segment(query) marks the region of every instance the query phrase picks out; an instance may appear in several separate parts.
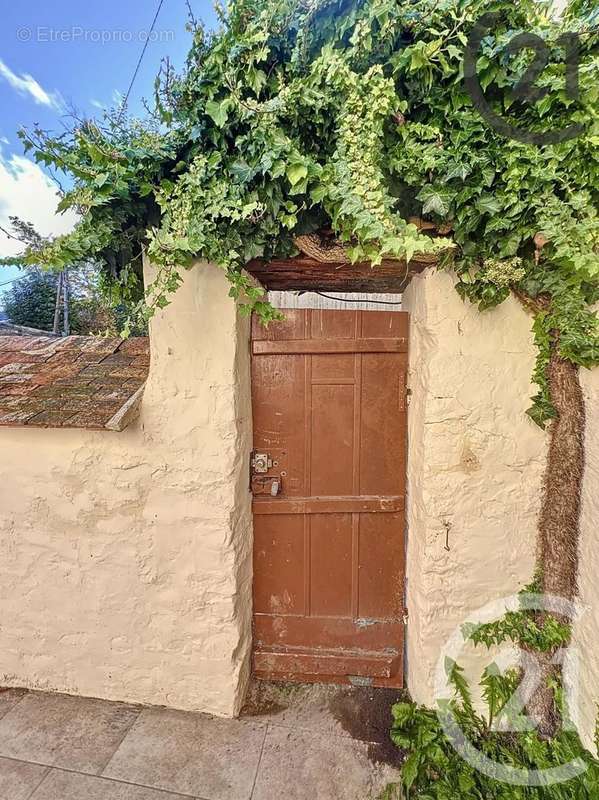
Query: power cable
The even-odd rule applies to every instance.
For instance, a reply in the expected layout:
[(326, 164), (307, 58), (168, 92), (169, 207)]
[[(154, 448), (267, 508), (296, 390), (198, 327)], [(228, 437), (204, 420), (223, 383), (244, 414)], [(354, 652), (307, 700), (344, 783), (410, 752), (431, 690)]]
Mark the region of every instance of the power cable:
[(316, 294), (330, 300), (351, 303), (370, 303), (384, 305), (401, 306), (403, 302), (377, 300), (373, 299), (366, 299), (362, 298), (358, 299), (335, 297), (319, 291), (313, 291), (312, 293)]
[(0, 287), (11, 284), (18, 280), (22, 279), (23, 276), (18, 276), (10, 280), (0, 283)]
[(157, 20), (164, 2), (164, 0), (159, 0), (158, 6), (139, 58), (132, 78), (122, 104), (118, 119), (120, 121), (124, 113), (134, 84), (138, 74), (146, 52), (149, 42), (154, 31)]

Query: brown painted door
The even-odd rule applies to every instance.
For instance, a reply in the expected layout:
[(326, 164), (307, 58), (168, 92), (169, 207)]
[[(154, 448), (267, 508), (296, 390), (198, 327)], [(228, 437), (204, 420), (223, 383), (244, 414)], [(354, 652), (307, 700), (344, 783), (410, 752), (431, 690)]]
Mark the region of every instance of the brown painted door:
[(404, 554), (404, 506), (406, 463), (406, 393), (408, 318), (406, 313), (365, 311), (287, 310), (285, 321), (264, 328), (254, 319), (252, 331), (252, 367), (254, 446), (252, 479), (254, 523), (254, 672), (260, 677), (294, 680), (354, 681), (391, 686), (402, 685)]

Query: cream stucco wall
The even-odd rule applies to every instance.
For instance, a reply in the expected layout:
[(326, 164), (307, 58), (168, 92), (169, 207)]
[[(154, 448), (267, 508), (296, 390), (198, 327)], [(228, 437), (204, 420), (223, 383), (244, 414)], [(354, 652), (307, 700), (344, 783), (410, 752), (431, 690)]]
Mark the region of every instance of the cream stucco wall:
[(160, 704), (230, 716), (238, 711), (248, 677), (251, 622), (251, 517), (247, 464), (251, 441), (248, 322), (238, 316), (224, 277), (215, 267), (200, 264), (188, 273), (172, 304), (151, 322), (152, 361), (140, 419), (122, 433), (0, 428), (0, 685), (24, 686), (104, 698)]
[[(404, 297), (404, 308), (411, 313), (408, 501), (407, 601), (409, 614), (408, 641), (408, 684), (415, 701), (433, 705), (435, 673), (443, 645), (470, 613), (493, 601), (513, 594), (529, 582), (533, 571), (536, 523), (545, 461), (546, 437), (525, 414), (534, 390), (530, 382), (535, 355), (530, 329), (532, 321), (512, 298), (496, 309), (481, 315), (475, 306), (462, 301), (455, 290), (455, 277), (431, 270), (413, 280)], [(461, 660), (474, 678), (491, 659), (488, 654), (466, 648)]]
[[(238, 316), (223, 275), (210, 265), (196, 265), (168, 308), (152, 321), (152, 366), (139, 420), (122, 433), (0, 428), (0, 685), (24, 686), (233, 715), (239, 710), (248, 676), (251, 628), (251, 509), (247, 477), (251, 435), (248, 322)], [(433, 704), (436, 667), (443, 644), (472, 611), (519, 590), (531, 578), (547, 438), (524, 414), (534, 389), (530, 382), (535, 354), (528, 316), (513, 299), (484, 315), (456, 295), (453, 276), (431, 270), (413, 280), (404, 297), (404, 308), (411, 313), (408, 499), (408, 685), (416, 701)], [(596, 529), (599, 512), (599, 370), (582, 376), (587, 403), (587, 457), (582, 524), (581, 599), (589, 610), (574, 627), (581, 665), (583, 734), (590, 744), (599, 692)], [(490, 660), (487, 652), (463, 654), (472, 678)]]
[(581, 613), (574, 626), (573, 644), (579, 668), (578, 684), (580, 688), (579, 717), (578, 721), (588, 747), (592, 747), (599, 710), (599, 534), (599, 367), (591, 371), (581, 369), (581, 379), (586, 405), (586, 460), (582, 504), (579, 582)]
[[(448, 274), (430, 271), (414, 279), (404, 297), (404, 309), (411, 313), (411, 327), (408, 495), (408, 685), (415, 700), (433, 706), (435, 673), (442, 648), (458, 626), (479, 608), (511, 595), (528, 583), (533, 573), (537, 518), (546, 459), (547, 437), (525, 414), (535, 388), (530, 382), (535, 356), (530, 319), (514, 299), (484, 314), (459, 298), (454, 288), (455, 278)], [(585, 744), (592, 748), (599, 700), (599, 551), (596, 540), (599, 521), (599, 370), (580, 370), (587, 410), (586, 461), (583, 495), (579, 584), (582, 613), (574, 625), (573, 649), (578, 702), (573, 711)], [(478, 679), (481, 670), (497, 653), (465, 646), (461, 660), (471, 680)]]

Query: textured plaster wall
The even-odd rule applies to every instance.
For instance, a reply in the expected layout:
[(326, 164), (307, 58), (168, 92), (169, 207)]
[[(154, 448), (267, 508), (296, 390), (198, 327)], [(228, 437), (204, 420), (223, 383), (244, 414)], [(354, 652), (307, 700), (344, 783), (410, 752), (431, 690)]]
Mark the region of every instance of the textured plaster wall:
[[(536, 526), (546, 459), (547, 437), (524, 415), (534, 388), (530, 383), (535, 355), (528, 316), (512, 298), (495, 310), (483, 314), (457, 296), (452, 275), (430, 271), (414, 279), (404, 297), (404, 308), (411, 313), (411, 327), (408, 495), (408, 685), (415, 700), (429, 705), (434, 703), (434, 677), (441, 649), (454, 631), (475, 610), (511, 594), (527, 584), (533, 572)], [(586, 403), (586, 463), (583, 493), (579, 582), (582, 612), (574, 626), (573, 648), (578, 700), (574, 715), (586, 745), (592, 747), (599, 700), (599, 549), (596, 542), (599, 519), (599, 369), (580, 372)], [(498, 654), (466, 646), (461, 660), (471, 679), (478, 679), (481, 669)]]
[(599, 693), (599, 549), (598, 541), (599, 517), (599, 367), (591, 371), (581, 370), (581, 379), (586, 405), (586, 459), (582, 509), (579, 579), (581, 614), (574, 627), (573, 642), (580, 670), (578, 684), (580, 688), (579, 721), (587, 746), (591, 747), (598, 715)]
[(247, 477), (251, 435), (248, 323), (238, 317), (223, 274), (212, 266), (199, 264), (189, 273), (171, 305), (151, 322), (152, 364), (139, 420), (122, 433), (57, 430), (0, 429), (0, 685), (25, 686), (118, 700), (143, 702), (228, 715), (238, 712), (248, 675), (251, 628), (251, 509)]
[[(534, 391), (530, 381), (535, 354), (530, 331), (532, 321), (512, 298), (495, 310), (482, 314), (471, 304), (462, 302), (454, 288), (455, 278), (448, 274), (430, 271), (414, 279), (404, 296), (404, 308), (411, 313), (408, 499), (408, 685), (416, 701), (433, 704), (434, 676), (442, 646), (468, 615), (491, 601), (513, 594), (529, 582), (533, 571), (536, 525), (545, 460), (546, 437), (524, 414)], [(490, 662), (489, 654), (469, 648), (461, 659), (472, 677), (478, 677), (480, 668)]]

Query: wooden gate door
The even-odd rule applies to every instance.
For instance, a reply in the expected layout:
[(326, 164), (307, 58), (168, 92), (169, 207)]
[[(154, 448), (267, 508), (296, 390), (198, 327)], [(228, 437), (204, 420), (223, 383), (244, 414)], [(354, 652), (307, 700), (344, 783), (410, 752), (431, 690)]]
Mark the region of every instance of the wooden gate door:
[(252, 367), (254, 446), (252, 469), (254, 528), (254, 673), (259, 677), (287, 680), (353, 682), (391, 686), (402, 686), (404, 557), (404, 505), (406, 462), (406, 393), (408, 321), (407, 313), (366, 311), (288, 310), (285, 321), (264, 328), (254, 319), (252, 331)]

